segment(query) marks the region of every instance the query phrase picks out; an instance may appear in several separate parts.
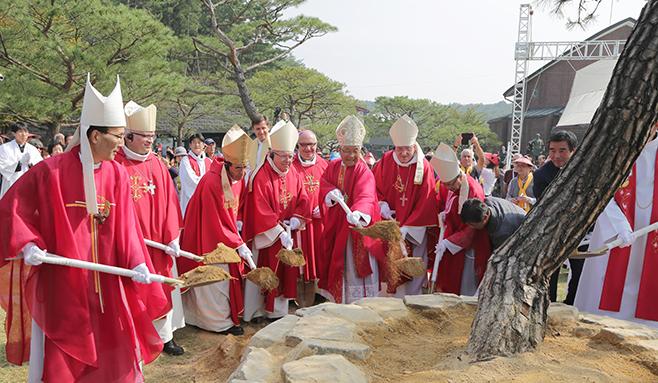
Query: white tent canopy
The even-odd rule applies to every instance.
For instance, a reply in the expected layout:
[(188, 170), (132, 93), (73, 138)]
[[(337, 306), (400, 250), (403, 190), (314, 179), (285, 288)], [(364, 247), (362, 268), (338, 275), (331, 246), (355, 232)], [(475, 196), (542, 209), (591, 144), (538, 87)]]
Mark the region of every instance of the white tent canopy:
[(605, 91), (610, 80), (617, 60), (600, 60), (577, 71), (574, 79), (569, 100), (557, 126), (580, 125), (585, 125), (590, 123), (603, 98)]

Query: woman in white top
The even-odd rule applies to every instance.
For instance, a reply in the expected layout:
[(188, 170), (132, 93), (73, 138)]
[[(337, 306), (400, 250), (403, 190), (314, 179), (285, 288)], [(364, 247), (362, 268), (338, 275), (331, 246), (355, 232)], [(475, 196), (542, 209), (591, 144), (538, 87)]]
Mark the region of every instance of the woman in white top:
[(481, 172), (482, 184), (485, 197), (491, 196), (497, 179), (500, 175), (500, 171), (498, 166), (499, 160), (497, 154), (488, 153), (484, 153), (485, 159), (485, 168)]

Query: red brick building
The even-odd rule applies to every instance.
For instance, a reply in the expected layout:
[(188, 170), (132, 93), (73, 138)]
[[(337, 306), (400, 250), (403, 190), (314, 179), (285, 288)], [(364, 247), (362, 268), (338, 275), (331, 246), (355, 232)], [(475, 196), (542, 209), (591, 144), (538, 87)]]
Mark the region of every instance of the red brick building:
[[(546, 144), (552, 130), (557, 124), (569, 98), (576, 71), (597, 61), (595, 60), (553, 60), (534, 72), (526, 78), (525, 100), (526, 114), (525, 112), (521, 142), (521, 152), (525, 154), (528, 142), (535, 138), (538, 133)], [(585, 41), (626, 40), (634, 27), (636, 19), (628, 18), (602, 30)], [(510, 109), (510, 115), (488, 120), (490, 130), (496, 133), (502, 142), (507, 143), (511, 136), (512, 114)], [(573, 125), (560, 128), (562, 129), (571, 130), (581, 139), (588, 125)], [(508, 101), (512, 101), (514, 97), (514, 85), (502, 94)]]

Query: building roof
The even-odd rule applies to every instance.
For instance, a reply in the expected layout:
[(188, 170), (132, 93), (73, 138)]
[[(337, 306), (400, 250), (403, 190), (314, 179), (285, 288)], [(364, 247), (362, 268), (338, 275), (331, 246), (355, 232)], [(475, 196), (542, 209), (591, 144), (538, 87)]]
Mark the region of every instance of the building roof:
[[(536, 108), (527, 110), (523, 118), (532, 118), (543, 117), (556, 114), (560, 114), (564, 111), (564, 107), (553, 107), (549, 108)], [(488, 124), (499, 121), (512, 118), (512, 113), (490, 120), (487, 120)]]
[[(599, 40), (603, 36), (612, 32), (613, 31), (626, 26), (633, 28), (636, 23), (635, 19), (629, 17), (614, 24), (596, 33), (585, 40), (586, 41), (592, 41)], [(530, 75), (526, 77), (526, 82), (530, 81), (557, 63), (560, 60), (552, 60), (534, 72)], [(504, 98), (513, 97), (514, 95), (514, 84), (504, 92), (503, 95)]]

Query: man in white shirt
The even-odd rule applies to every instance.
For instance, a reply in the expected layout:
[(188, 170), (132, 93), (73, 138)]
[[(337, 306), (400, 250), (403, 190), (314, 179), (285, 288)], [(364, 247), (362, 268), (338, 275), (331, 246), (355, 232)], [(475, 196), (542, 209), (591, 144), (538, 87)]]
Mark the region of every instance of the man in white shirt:
[(31, 145), (27, 145), (27, 141), (29, 134), (27, 124), (23, 122), (14, 122), (10, 128), (15, 139), (7, 143), (0, 146), (0, 173), (2, 176), (2, 181), (0, 189), (0, 198), (4, 195), (9, 188), (31, 167), (42, 160), (42, 156), (37, 148)]
[(260, 115), (253, 119), (252, 120), (252, 128), (257, 138), (253, 140), (253, 144), (250, 156), (249, 163), (252, 172), (254, 171), (264, 163), (266, 155), (269, 151), (271, 145), (269, 137), (270, 126), (268, 117), (264, 115)]

